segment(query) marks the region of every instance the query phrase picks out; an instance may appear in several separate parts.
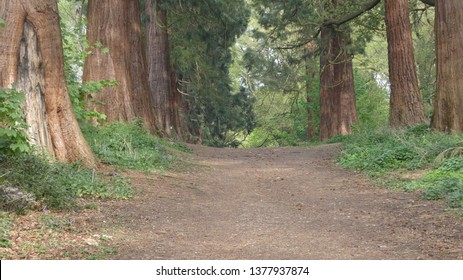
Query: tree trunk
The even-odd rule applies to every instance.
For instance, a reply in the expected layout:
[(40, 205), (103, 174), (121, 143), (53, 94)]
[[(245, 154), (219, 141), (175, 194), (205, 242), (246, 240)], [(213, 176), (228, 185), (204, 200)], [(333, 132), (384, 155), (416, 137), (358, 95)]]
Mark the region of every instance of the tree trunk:
[(80, 160), (90, 167), (96, 165), (96, 160), (81, 132), (75, 117), (65, 83), (64, 72), (64, 61), (58, 11), (55, 0), (5, 0), (0, 2), (0, 17), (5, 20), (6, 27), (0, 30), (0, 87), (16, 87), (16, 89), (25, 93), (26, 97), (24, 108), (29, 137), (32, 144), (47, 152), (58, 160), (72, 162)]
[[(138, 0), (89, 0), (88, 7), (88, 30), (87, 34), (89, 46), (96, 46), (101, 44), (102, 48), (93, 47), (90, 54), (85, 60), (83, 81), (117, 80), (118, 85), (115, 87), (103, 89), (100, 93), (92, 94), (92, 100), (89, 105), (107, 116), (107, 121), (113, 121), (130, 122), (137, 118), (143, 120), (145, 127), (152, 133), (157, 132), (155, 121), (154, 108), (150, 95), (146, 62), (144, 58), (141, 39), (140, 5)], [(109, 48), (109, 54), (105, 49)]]
[(316, 75), (316, 69), (313, 68), (314, 53), (317, 48), (316, 44), (312, 43), (306, 44), (304, 52), (306, 81), (305, 87), (306, 91), (307, 113), (307, 140), (312, 142), (315, 138), (315, 130), (316, 126), (315, 121), (315, 114), (313, 108), (314, 102), (314, 98), (311, 96), (312, 88), (311, 82), (313, 81)]
[(413, 46), (409, 16), (409, 11), (408, 0), (385, 0), (385, 17), (387, 33), (388, 47), (389, 73), (389, 78), (391, 86), (389, 124), (393, 127), (407, 126), (426, 122), (423, 103), (421, 94), (419, 90)]
[(170, 75), (171, 77), (170, 82), (171, 80), (171, 85), (172, 100), (170, 108), (171, 108), (171, 117), (172, 123), (176, 133), (177, 138), (185, 141), (185, 131), (186, 127), (185, 116), (186, 109), (185, 102), (181, 93), (178, 88), (177, 73), (172, 65)]
[(339, 31), (339, 26), (335, 31), (334, 27), (327, 27), (322, 27), (321, 34), (321, 47), (322, 51), (320, 57), (320, 139), (323, 141), (335, 136), (349, 134), (352, 132), (352, 125), (358, 120), (356, 109), (356, 105), (352, 61), (351, 54), (348, 53), (345, 47), (350, 42), (350, 37), (348, 31)]
[(181, 138), (183, 134), (181, 122), (180, 110), (181, 98), (177, 90), (176, 83), (176, 76), (170, 63), (169, 44), (167, 25), (168, 23), (166, 10), (160, 8), (156, 4), (156, 0), (147, 0), (145, 3), (145, 10), (148, 16), (149, 20), (146, 27), (147, 55), (149, 78), (151, 93), (156, 110), (156, 117), (164, 135), (168, 137), (175, 136)]
[(437, 91), (434, 102), (434, 113), (432, 121), (432, 127), (438, 130), (446, 132), (463, 132), (463, 81), (461, 74), (463, 67), (463, 53), (462, 49), (463, 43), (463, 1), (459, 0), (447, 0), (445, 1), (436, 1), (436, 21), (435, 26), (437, 62)]

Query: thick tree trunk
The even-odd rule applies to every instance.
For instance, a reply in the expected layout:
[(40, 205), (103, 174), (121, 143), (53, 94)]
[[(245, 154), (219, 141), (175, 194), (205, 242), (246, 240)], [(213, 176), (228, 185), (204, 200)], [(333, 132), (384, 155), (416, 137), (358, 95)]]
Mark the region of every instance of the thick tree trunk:
[[(138, 118), (142, 119), (146, 128), (153, 133), (158, 131), (155, 123), (154, 108), (150, 95), (146, 62), (143, 56), (141, 37), (140, 8), (139, 0), (89, 0), (88, 9), (88, 30), (87, 34), (89, 46), (93, 46), (99, 42), (104, 47), (92, 49), (92, 53), (86, 58), (83, 81), (115, 80), (119, 83), (116, 87), (103, 89), (100, 93), (94, 94), (90, 106), (95, 108), (100, 112), (106, 115), (109, 122), (114, 121), (128, 122)], [(109, 48), (109, 53), (105, 52), (105, 48)]]
[(323, 27), (321, 31), (321, 45), (322, 51), (320, 57), (320, 138), (322, 141), (338, 135), (350, 134), (352, 131), (352, 125), (358, 120), (356, 109), (356, 105), (352, 61), (351, 54), (348, 53), (345, 47), (348, 43), (350, 39), (348, 31), (340, 31), (330, 27)]
[(435, 5), (436, 9), (436, 21), (435, 26), (437, 62), (437, 91), (434, 102), (434, 113), (432, 121), (432, 127), (438, 130), (446, 132), (463, 132), (463, 79), (461, 78), (463, 66), (463, 1), (459, 0), (438, 0)]
[(58, 12), (56, 2), (52, 0), (2, 0), (0, 4), (0, 17), (5, 20), (6, 27), (0, 30), (0, 87), (11, 87), (15, 85), (16, 89), (25, 93), (26, 99), (24, 107), (30, 140), (38, 148), (46, 151), (60, 161), (74, 162), (80, 160), (89, 166), (95, 166), (96, 160), (81, 132), (75, 117), (66, 87), (64, 75), (64, 62)]
[(160, 128), (165, 136), (170, 137), (172, 133), (171, 130), (172, 123), (171, 122), (171, 90), (169, 54), (169, 46), (167, 28), (167, 15), (166, 11), (156, 7), (156, 1), (152, 0), (145, 1), (145, 10), (148, 16), (149, 20), (146, 27), (147, 55), (149, 77), (149, 81), (152, 97), (153, 95), (157, 121), (161, 124)]
[(425, 116), (423, 103), (421, 94), (419, 90), (413, 46), (409, 16), (409, 11), (408, 0), (385, 0), (385, 17), (387, 33), (388, 47), (389, 71), (389, 78), (391, 86), (390, 107), (389, 124), (393, 127), (397, 127), (423, 123), (427, 121)]
[(156, 110), (156, 117), (164, 136), (171, 137), (175, 136), (181, 138), (183, 134), (181, 122), (180, 106), (181, 102), (181, 97), (177, 90), (175, 73), (172, 69), (170, 62), (169, 40), (167, 26), (168, 22), (167, 17), (167, 12), (157, 6), (155, 0), (146, 0), (145, 5), (145, 10), (148, 16), (149, 20), (146, 27), (147, 55), (150, 88)]

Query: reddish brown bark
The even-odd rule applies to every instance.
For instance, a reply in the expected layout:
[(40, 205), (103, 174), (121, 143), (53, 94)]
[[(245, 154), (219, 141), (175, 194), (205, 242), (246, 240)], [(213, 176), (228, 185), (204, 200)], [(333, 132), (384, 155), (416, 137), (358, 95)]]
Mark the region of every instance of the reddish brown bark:
[(168, 23), (166, 10), (161, 9), (156, 6), (156, 1), (152, 0), (145, 1), (145, 10), (148, 16), (149, 20), (146, 27), (147, 55), (149, 78), (149, 83), (152, 97), (156, 110), (156, 117), (163, 134), (168, 137), (183, 137), (183, 130), (182, 119), (180, 111), (181, 107), (181, 96), (177, 90), (176, 81), (176, 76), (170, 63), (169, 44), (167, 25)]
[(436, 1), (436, 23), (435, 23), (437, 63), (437, 91), (434, 102), (434, 113), (432, 121), (432, 127), (438, 130), (448, 132), (463, 132), (463, 81), (461, 74), (463, 67), (463, 53), (462, 49), (463, 43), (463, 1), (457, 0), (447, 0), (445, 1)]
[(0, 17), (5, 20), (5, 28), (0, 29), (0, 87), (12, 87), (14, 83), (17, 89), (25, 93), (26, 97), (24, 108), (26, 115), (26, 121), (29, 126), (28, 133), (32, 143), (41, 149), (46, 151), (60, 161), (74, 162), (80, 160), (90, 166), (96, 165), (96, 160), (81, 132), (75, 117), (66, 87), (64, 75), (64, 62), (58, 12), (56, 1), (52, 0), (5, 0), (0, 2)]
[(421, 94), (419, 90), (413, 46), (409, 16), (409, 11), (408, 0), (385, 0), (385, 17), (387, 33), (388, 47), (389, 71), (389, 78), (391, 86), (389, 124), (393, 127), (405, 126), (422, 123), (426, 122), (423, 103)]
[(343, 135), (352, 133), (352, 126), (357, 120), (356, 104), (355, 95), (351, 54), (348, 53), (345, 48), (349, 41), (350, 37), (347, 31), (340, 31), (330, 27), (323, 27), (321, 31), (321, 44), (322, 52), (320, 56), (320, 137), (322, 141), (337, 135)]
[[(152, 132), (157, 132), (154, 113), (154, 108), (150, 95), (146, 62), (144, 58), (141, 39), (140, 6), (138, 0), (89, 0), (88, 13), (88, 30), (87, 34), (89, 46), (93, 46), (99, 42), (104, 47), (91, 49), (92, 53), (86, 58), (84, 69), (84, 81), (116, 80), (119, 84), (115, 87), (103, 89), (100, 93), (93, 94), (93, 100), (103, 104), (96, 105), (92, 101), (89, 106), (94, 107), (100, 112), (106, 115), (109, 122), (113, 121), (130, 122), (137, 118), (143, 120), (145, 127)], [(105, 48), (109, 48), (109, 53), (105, 52)]]

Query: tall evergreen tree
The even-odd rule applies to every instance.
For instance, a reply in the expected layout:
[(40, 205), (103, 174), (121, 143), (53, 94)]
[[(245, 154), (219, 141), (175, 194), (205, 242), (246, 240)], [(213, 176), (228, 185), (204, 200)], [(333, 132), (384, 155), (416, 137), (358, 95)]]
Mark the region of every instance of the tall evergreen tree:
[(417, 124), (426, 122), (423, 103), (421, 94), (419, 90), (418, 81), (414, 56), (413, 44), (409, 16), (409, 11), (408, 0), (385, 0), (385, 16), (387, 32), (388, 46), (389, 70), (389, 78), (391, 86), (390, 108), (389, 121), (390, 126), (394, 127)]
[(434, 114), (432, 120), (432, 127), (438, 130), (446, 132), (463, 132), (463, 81), (460, 75), (463, 68), (463, 57), (461, 47), (463, 44), (463, 1), (455, 0), (437, 0), (435, 4), (436, 10), (435, 28), (436, 40), (437, 64), (437, 91), (434, 102)]
[(160, 129), (165, 136), (170, 137), (174, 136), (182, 137), (183, 133), (183, 127), (180, 114), (180, 110), (179, 93), (174, 85), (176, 81), (175, 75), (172, 75), (173, 70), (170, 61), (170, 51), (168, 29), (167, 10), (161, 7), (160, 1), (150, 0), (145, 0), (145, 10), (148, 20), (146, 23), (146, 54), (148, 66), (149, 78), (151, 93), (156, 110), (156, 118)]
[(347, 49), (350, 42), (350, 35), (347, 29), (343, 30), (330, 26), (321, 28), (320, 78), (320, 138), (322, 141), (338, 135), (350, 134), (352, 131), (352, 126), (358, 119), (357, 115), (353, 73), (352, 56)]
[(5, 0), (0, 2), (0, 18), (5, 19), (5, 28), (0, 29), (0, 87), (4, 88), (16, 85), (16, 89), (25, 93), (26, 97), (24, 108), (27, 123), (29, 127), (28, 132), (30, 139), (34, 145), (46, 151), (58, 160), (71, 162), (80, 160), (90, 166), (96, 165), (96, 160), (81, 132), (75, 117), (65, 83), (64, 72), (63, 51), (56, 0)]
[(154, 108), (150, 94), (146, 61), (143, 55), (143, 50), (141, 38), (140, 5), (138, 0), (89, 0), (88, 9), (88, 29), (87, 36), (89, 45), (94, 47), (85, 62), (83, 78), (84, 82), (106, 80), (117, 80), (117, 86), (103, 89), (100, 93), (94, 94), (90, 106), (95, 106), (97, 110), (107, 116), (107, 121), (118, 121), (127, 122), (138, 118), (143, 120), (145, 127), (152, 132), (157, 132), (155, 120)]
[[(244, 0), (207, 0), (205, 1), (188, 1), (177, 5), (171, 2), (164, 5), (168, 10), (172, 64), (174, 65), (178, 78), (178, 87), (184, 97), (186, 116), (190, 141), (203, 143), (218, 146), (236, 144), (230, 134), (240, 130), (248, 130), (252, 123), (252, 114), (244, 114), (251, 99), (247, 97), (246, 90), (238, 92), (233, 92), (229, 75), (229, 69), (232, 63), (230, 48), (234, 45), (238, 36), (245, 31), (249, 17), (249, 11)], [(242, 96), (238, 101), (237, 96)]]
[(381, 1), (377, 0), (359, 2), (347, 0), (313, 1), (300, 0), (282, 1), (273, 1), (255, 0), (255, 8), (259, 11), (261, 24), (268, 29), (270, 40), (277, 43), (276, 49), (288, 49), (301, 48), (310, 43), (315, 43), (319, 46), (320, 60), (320, 139), (325, 140), (339, 134), (346, 134), (351, 133), (351, 126), (357, 119), (352, 66), (352, 44), (347, 23), (375, 7)]

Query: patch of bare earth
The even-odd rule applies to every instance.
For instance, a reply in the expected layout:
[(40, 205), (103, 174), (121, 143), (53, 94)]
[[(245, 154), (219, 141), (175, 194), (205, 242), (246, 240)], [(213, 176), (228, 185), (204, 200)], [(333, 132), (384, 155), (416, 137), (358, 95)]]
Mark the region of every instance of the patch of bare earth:
[(420, 200), (420, 193), (407, 193), (375, 187), (366, 179), (350, 171), (342, 170), (333, 163), (339, 149), (337, 144), (308, 148), (219, 149), (194, 146), (192, 158), (200, 165), (191, 167), (188, 171), (160, 175), (131, 172), (132, 182), (136, 185), (137, 196), (131, 201), (105, 203), (100, 210), (102, 215), (94, 221), (101, 225), (101, 231), (114, 235), (118, 254), (112, 255), (116, 259), (463, 259), (463, 220), (445, 212), (443, 203)]

